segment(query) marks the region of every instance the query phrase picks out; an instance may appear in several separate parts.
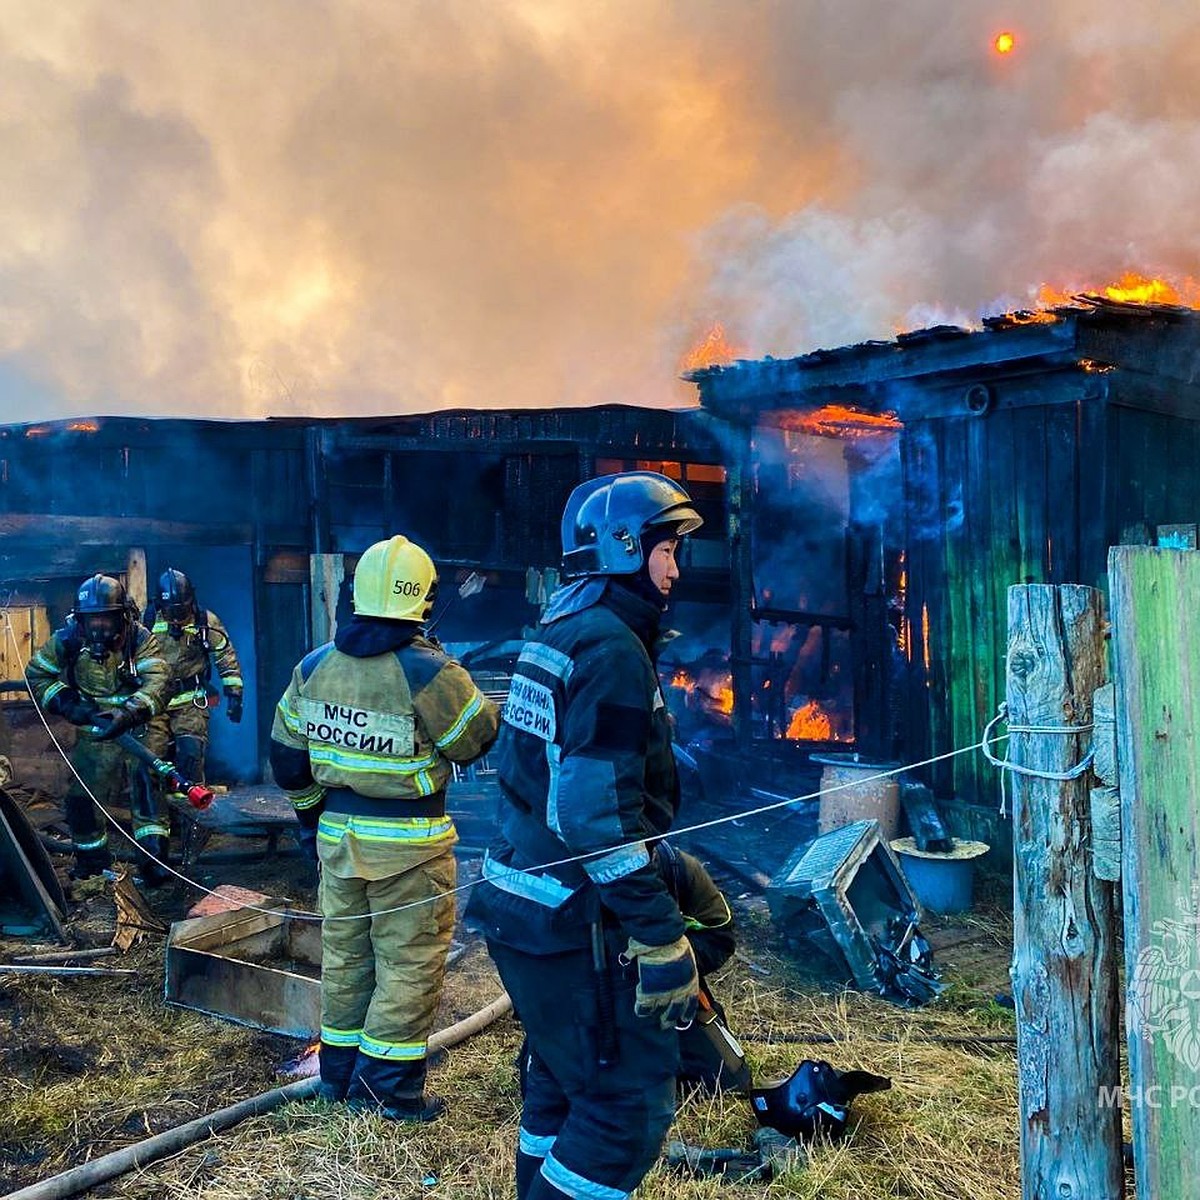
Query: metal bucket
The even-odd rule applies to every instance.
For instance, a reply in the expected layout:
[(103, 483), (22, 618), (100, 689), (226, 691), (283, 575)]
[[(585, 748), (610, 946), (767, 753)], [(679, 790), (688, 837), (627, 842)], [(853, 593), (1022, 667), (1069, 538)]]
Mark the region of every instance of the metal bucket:
[(872, 761), (861, 757), (856, 753), (829, 753), (812, 756), (811, 761), (823, 765), (820, 787), (822, 792), (819, 803), (819, 833), (824, 834), (856, 821), (873, 819), (879, 822), (883, 839), (889, 841), (899, 833), (900, 800), (896, 775), (879, 778), (871, 778), (898, 767), (897, 763)]

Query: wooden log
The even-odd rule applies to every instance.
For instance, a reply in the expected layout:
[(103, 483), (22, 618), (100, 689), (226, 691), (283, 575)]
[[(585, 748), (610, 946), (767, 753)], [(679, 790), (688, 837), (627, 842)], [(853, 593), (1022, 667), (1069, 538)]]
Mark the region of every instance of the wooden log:
[(1200, 741), (1200, 553), (1115, 546), (1109, 556), (1113, 616), (1118, 752), (1123, 834), (1123, 883), (1130, 1091), (1135, 1166), (1139, 1194), (1159, 1200), (1191, 1200), (1200, 1193), (1200, 941), (1197, 937), (1200, 914), (1196, 880), (1200, 879), (1200, 776), (1197, 771), (1197, 746)]
[(20, 964), (66, 963), (115, 956), (120, 951), (114, 946), (87, 949), (65, 950), (43, 953), (20, 955), (13, 956), (12, 963)]
[[(1119, 1019), (1112, 885), (1094, 877), (1088, 853), (1089, 791), (1086, 776), (1067, 781), (1025, 776), (1014, 773), (1014, 925), (1013, 992), (1017, 1010), (1022, 1190), (1024, 1200), (1110, 1200), (1124, 1196), (1119, 1105), (1103, 1102), (1119, 1089)], [(1090, 723), (1093, 693), (1104, 677), (1100, 592), (1080, 585), (1020, 585), (1009, 588), (1007, 696), (1012, 762), (1048, 774), (1065, 774), (1080, 761), (1090, 740), (1090, 730), (1075, 735), (1021, 732), (1020, 727), (1082, 726)]]

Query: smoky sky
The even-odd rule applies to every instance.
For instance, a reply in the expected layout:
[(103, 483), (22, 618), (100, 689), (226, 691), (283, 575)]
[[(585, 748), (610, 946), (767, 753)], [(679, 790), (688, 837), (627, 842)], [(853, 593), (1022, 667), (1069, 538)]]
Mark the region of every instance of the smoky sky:
[[(209, 416), (393, 413), (451, 407), (693, 403), (693, 391), (677, 379), (684, 354), (718, 320), (744, 357), (787, 356), (945, 319), (969, 324), (986, 312), (1027, 305), (1041, 283), (1086, 289), (1126, 271), (1200, 277), (1200, 234), (1194, 214), (1200, 171), (1200, 7), (1189, 0), (991, 0), (667, 0), (437, 0), (282, 0), (0, 2), (0, 421), (111, 412)], [(1016, 34), (1016, 51), (1001, 59), (991, 42), (1003, 28)]]

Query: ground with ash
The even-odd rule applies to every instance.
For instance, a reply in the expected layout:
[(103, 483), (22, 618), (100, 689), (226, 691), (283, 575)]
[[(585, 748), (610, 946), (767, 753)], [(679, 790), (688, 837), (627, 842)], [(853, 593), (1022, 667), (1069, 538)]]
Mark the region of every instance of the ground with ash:
[[(995, 1000), (1006, 990), (1010, 940), (1006, 890), (999, 882), (974, 914), (956, 921), (933, 921), (928, 930), (950, 990), (936, 1004), (914, 1011), (841, 988), (792, 954), (771, 924), (761, 892), (737, 870), (718, 872), (734, 904), (742, 939), (737, 957), (714, 981), (759, 1080), (785, 1076), (804, 1057), (827, 1059), (841, 1069), (858, 1067), (893, 1077), (894, 1089), (855, 1101), (850, 1135), (842, 1144), (812, 1147), (803, 1167), (773, 1184), (744, 1183), (740, 1194), (848, 1197), (868, 1194), (999, 1200), (1018, 1191), (1015, 1058), (1011, 1011)], [(163, 1000), (164, 935), (150, 932), (126, 952), (96, 960), (94, 966), (134, 973), (108, 976), (3, 976), (0, 1004), (0, 1192), (20, 1187), (278, 1085), (282, 1066), (303, 1053), (306, 1044), (168, 1005)], [(508, 1195), (519, 1105), (514, 1057), (520, 1042), (520, 1025), (507, 1017), (444, 1055), (432, 1067), (432, 1086), (450, 1102), (449, 1116), (428, 1129), (404, 1129), (316, 1102), (293, 1104), (101, 1187), (93, 1194), (144, 1197), (200, 1195), (211, 1199), (418, 1195), (481, 1199)], [(233, 884), (313, 908), (315, 877), (285, 837), (270, 854), (263, 839), (214, 831), (188, 873), (207, 888)], [(735, 1096), (692, 1097), (683, 1101), (672, 1137), (697, 1145), (749, 1147), (755, 1125), (747, 1103)], [(469, 1015), (501, 991), (482, 943), (460, 929), (438, 1027)], [(117, 924), (111, 882), (73, 884), (68, 933), (77, 948), (108, 946)], [(463, 783), (454, 793), (462, 840), (460, 882), (475, 878), (491, 820), (487, 786)], [(718, 1194), (719, 1181), (682, 1178), (664, 1165), (654, 1170), (638, 1195), (669, 1200)], [(163, 924), (182, 918), (203, 894), (185, 883), (140, 891)], [(12, 937), (0, 939), (0, 962), (61, 946)]]

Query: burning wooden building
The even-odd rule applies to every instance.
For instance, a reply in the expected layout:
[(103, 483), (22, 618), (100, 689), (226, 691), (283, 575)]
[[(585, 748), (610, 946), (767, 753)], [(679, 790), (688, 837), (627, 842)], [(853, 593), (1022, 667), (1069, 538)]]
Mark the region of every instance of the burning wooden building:
[[(680, 601), (695, 625), (719, 628), (727, 646), (728, 558), (725, 540), (724, 469), (707, 414), (604, 405), (593, 409), (462, 411), (382, 418), (224, 422), (107, 418), (0, 427), (0, 601), (14, 635), (0, 629), (0, 676), (19, 681), (31, 648), (65, 617), (79, 581), (97, 570), (122, 576), (139, 603), (161, 570), (174, 565), (194, 579), (200, 602), (223, 618), (242, 657), (247, 719), (240, 727), (214, 721), (210, 761), (213, 778), (240, 782), (261, 779), (274, 707), (295, 662), (328, 635), (359, 553), (374, 541), (401, 530), (426, 546), (443, 570), (444, 595), (471, 570), (487, 578), (486, 599), (448, 608), (438, 634), (449, 645), (516, 639), (534, 619), (560, 559), (559, 520), (565, 497), (577, 483), (596, 474), (632, 468), (658, 469), (685, 482), (707, 522), (690, 544)], [(17, 720), (22, 701), (10, 689), (0, 739)]]
[[(989, 318), (978, 331), (944, 326), (785, 360), (743, 361), (693, 371), (703, 409), (727, 422), (733, 613), (731, 673), (733, 722), (742, 752), (765, 739), (785, 739), (821, 710), (818, 733), (829, 731), (867, 754), (911, 763), (975, 745), (1004, 695), (1007, 587), (1015, 582), (1083, 583), (1104, 588), (1108, 546), (1129, 542), (1195, 547), (1200, 504), (1200, 311), (1082, 297), (1061, 308)], [(977, 752), (934, 763), (927, 773), (961, 834), (1004, 843), (996, 774)]]

